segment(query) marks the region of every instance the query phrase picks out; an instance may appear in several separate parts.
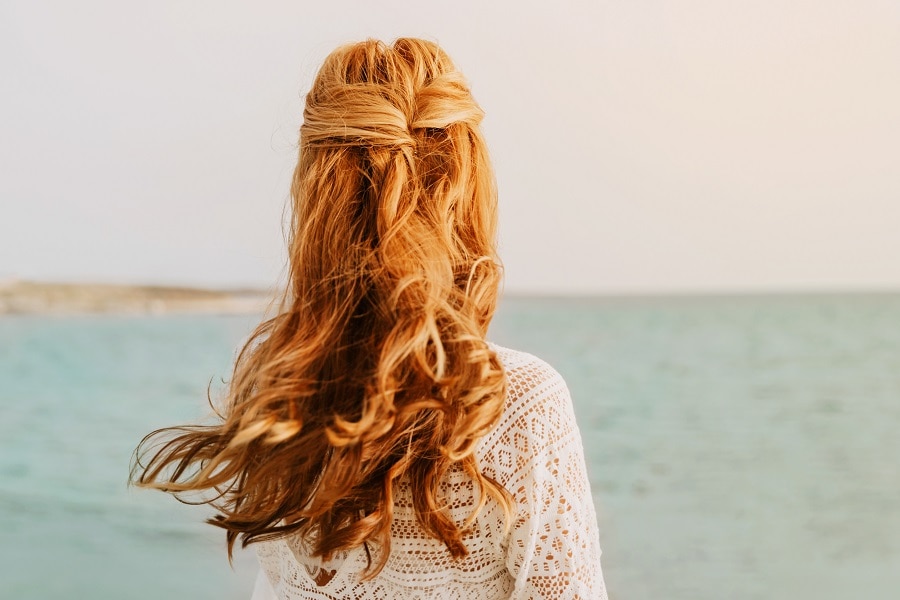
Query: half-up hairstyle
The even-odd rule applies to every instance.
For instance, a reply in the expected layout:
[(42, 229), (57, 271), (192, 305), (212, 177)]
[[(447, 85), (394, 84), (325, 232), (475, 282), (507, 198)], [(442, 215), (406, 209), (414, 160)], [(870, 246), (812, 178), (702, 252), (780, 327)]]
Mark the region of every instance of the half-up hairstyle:
[[(370, 561), (369, 578), (381, 571), (389, 553), (394, 484), (402, 477), (410, 480), (418, 522), (456, 557), (466, 556), (463, 535), (490, 497), (511, 515), (511, 495), (478, 467), (475, 445), (496, 423), (502, 412), (506, 382), (501, 363), (484, 338), (495, 308), (501, 273), (495, 245), (497, 193), (480, 124), (483, 115), (461, 75), (438, 45), (418, 39), (399, 39), (392, 45), (368, 41), (339, 48), (325, 60), (306, 98), (298, 161), (291, 186), (293, 214), (289, 243), (289, 281), (279, 314), (260, 325), (239, 353), (218, 424), (169, 428), (150, 433), (137, 448), (131, 477), (137, 484), (177, 494), (200, 492), (218, 512), (209, 522), (226, 529), (229, 555), (234, 545), (298, 534), (311, 543), (314, 554), (328, 560), (336, 553), (370, 543), (380, 549), (377, 565)], [(440, 497), (439, 484), (450, 468), (462, 468), (474, 481), (481, 497), (467, 524), (455, 523), (443, 509), (448, 499)]]

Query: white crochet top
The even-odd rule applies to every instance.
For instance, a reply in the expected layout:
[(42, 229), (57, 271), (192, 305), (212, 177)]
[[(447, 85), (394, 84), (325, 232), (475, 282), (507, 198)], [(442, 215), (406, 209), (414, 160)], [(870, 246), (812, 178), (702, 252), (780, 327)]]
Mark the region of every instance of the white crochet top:
[[(597, 520), (587, 476), (581, 438), (576, 424), (569, 391), (562, 377), (546, 363), (532, 355), (493, 345), (507, 373), (508, 391), (504, 412), (497, 426), (480, 441), (477, 451), (480, 467), (513, 494), (518, 508), (508, 535), (504, 533), (504, 513), (490, 498), (464, 540), (469, 555), (454, 560), (441, 542), (428, 536), (418, 524), (410, 497), (415, 491), (401, 481), (396, 492), (390, 555), (384, 569), (372, 580), (359, 583), (357, 575), (367, 566), (365, 550), (360, 547), (326, 563), (309, 556), (303, 540), (291, 538), (255, 543), (261, 568), (251, 600), (410, 600), (498, 600), (502, 599), (607, 600), (601, 568)], [(469, 516), (477, 498), (472, 482), (461, 470), (451, 471), (441, 491), (453, 500), (447, 511), (460, 524)]]

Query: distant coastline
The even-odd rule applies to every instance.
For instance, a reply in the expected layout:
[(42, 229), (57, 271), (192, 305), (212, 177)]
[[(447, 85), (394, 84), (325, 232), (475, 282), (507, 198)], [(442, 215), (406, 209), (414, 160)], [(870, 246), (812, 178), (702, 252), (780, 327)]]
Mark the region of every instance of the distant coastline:
[[(0, 315), (137, 314), (262, 314), (268, 312), (278, 291), (251, 288), (229, 289), (156, 285), (128, 285), (101, 283), (40, 282), (0, 277)], [(812, 297), (854, 297), (867, 296), (873, 298), (900, 297), (900, 289), (843, 290), (822, 288), (818, 290), (774, 290), (653, 292), (554, 295), (529, 292), (505, 292), (503, 298), (526, 300), (530, 302), (612, 304), (663, 304), (707, 302), (713, 300), (727, 300), (735, 302), (746, 302), (766, 298), (777, 299), (784, 302), (805, 301)]]
[(0, 281), (0, 315), (16, 314), (53, 315), (72, 314), (166, 314), (189, 313), (222, 314), (242, 314), (263, 313), (273, 298), (273, 292), (253, 289), (226, 290), (148, 285), (137, 285), (54, 283), (17, 280)]

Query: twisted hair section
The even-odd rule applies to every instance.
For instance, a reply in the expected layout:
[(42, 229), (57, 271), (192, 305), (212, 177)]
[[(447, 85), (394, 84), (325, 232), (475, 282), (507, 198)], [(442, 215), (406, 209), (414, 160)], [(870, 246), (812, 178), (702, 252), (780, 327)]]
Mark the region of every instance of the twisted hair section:
[[(410, 478), (418, 522), (456, 557), (465, 556), (464, 533), (490, 498), (511, 514), (511, 495), (480, 469), (474, 452), (477, 443), (496, 423), (502, 412), (506, 381), (500, 362), (484, 338), (495, 308), (501, 274), (495, 246), (497, 193), (480, 125), (483, 114), (451, 60), (434, 43), (405, 37), (389, 45), (372, 40), (339, 48), (325, 60), (306, 99), (298, 160), (291, 187), (293, 210), (289, 247), (289, 281), (279, 314), (260, 325), (239, 353), (218, 424), (162, 429), (147, 436), (137, 449), (131, 477), (139, 484), (178, 494), (203, 491), (218, 513), (210, 522), (227, 530), (229, 554), (238, 538), (243, 544), (297, 533), (312, 543), (315, 554), (328, 559), (340, 551), (371, 543), (380, 551), (367, 576), (380, 572), (389, 554), (394, 485), (400, 477)], [(454, 523), (442, 508), (450, 500), (440, 497), (440, 481), (454, 466), (464, 469), (480, 489), (480, 501), (467, 523)]]

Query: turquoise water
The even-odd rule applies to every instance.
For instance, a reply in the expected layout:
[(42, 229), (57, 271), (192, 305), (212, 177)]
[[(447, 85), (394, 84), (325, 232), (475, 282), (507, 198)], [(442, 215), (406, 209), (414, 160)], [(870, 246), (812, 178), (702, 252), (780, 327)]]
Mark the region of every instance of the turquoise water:
[[(900, 295), (831, 296), (611, 299), (505, 299), (491, 330), (494, 341), (536, 353), (558, 368), (570, 384), (583, 436), (601, 529), (604, 570), (612, 599), (897, 598), (900, 578)], [(225, 560), (221, 532), (203, 524), (204, 509), (181, 505), (163, 494), (125, 488), (130, 453), (141, 436), (153, 428), (204, 417), (206, 384), (220, 388), (236, 349), (255, 323), (254, 317), (196, 316), (144, 317), (6, 317), (0, 324), (0, 599), (249, 598), (255, 569), (252, 553), (238, 555), (233, 572)]]

